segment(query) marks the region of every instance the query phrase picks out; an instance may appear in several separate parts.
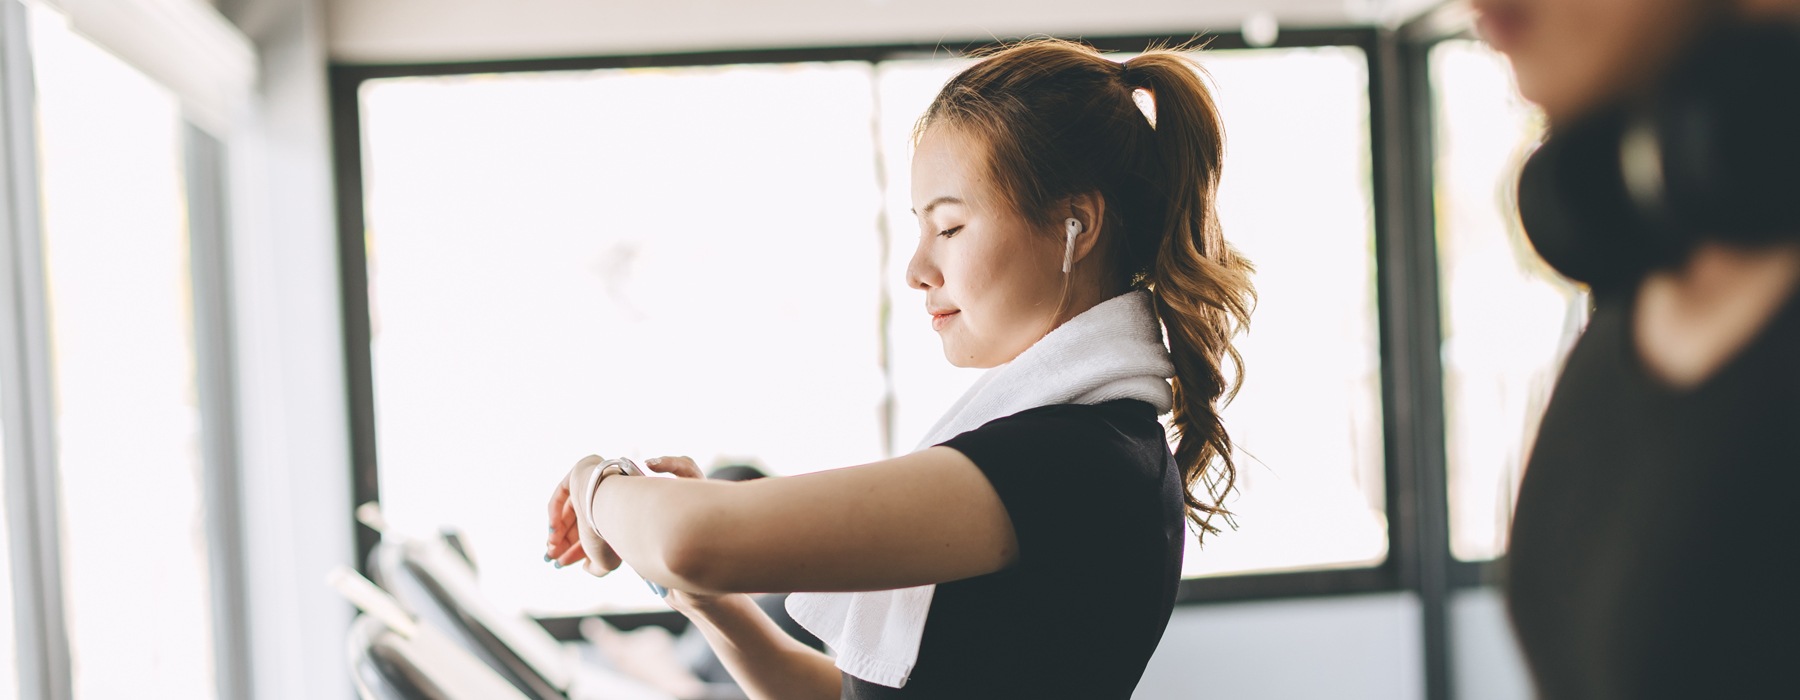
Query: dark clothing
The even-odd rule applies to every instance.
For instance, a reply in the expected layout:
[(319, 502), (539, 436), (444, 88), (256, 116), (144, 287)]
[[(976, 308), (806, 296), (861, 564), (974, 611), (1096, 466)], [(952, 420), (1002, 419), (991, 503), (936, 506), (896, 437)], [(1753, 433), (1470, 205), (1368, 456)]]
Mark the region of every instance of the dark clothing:
[(1129, 698), (1167, 625), (1180, 578), (1185, 530), (1181, 477), (1153, 407), (1139, 401), (1117, 401), (1098, 405), (1058, 405), (1033, 409), (991, 422), (943, 443), (967, 456), (984, 472), (1009, 513), (1018, 540), (1018, 562), (1000, 572), (937, 585), (924, 630), (918, 660), (905, 687), (896, 690), (844, 675), (842, 698), (860, 700), (903, 698), (1073, 698), (1100, 700)]
[(1591, 324), (1571, 354), (1550, 402), (1519, 495), (1509, 558), (1509, 607), (1526, 659), (1545, 700), (1800, 697), (1800, 642), (1800, 522), (1794, 504), (1800, 493), (1800, 294), (1795, 295), (1739, 353), (1697, 388), (1677, 391), (1648, 375), (1638, 356), (1630, 325), (1634, 301), (1629, 293), (1601, 295)]

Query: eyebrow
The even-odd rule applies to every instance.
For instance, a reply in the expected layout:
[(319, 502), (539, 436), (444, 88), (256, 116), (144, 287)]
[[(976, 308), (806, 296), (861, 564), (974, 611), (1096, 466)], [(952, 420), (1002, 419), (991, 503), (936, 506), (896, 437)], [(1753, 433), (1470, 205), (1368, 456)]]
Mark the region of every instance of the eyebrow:
[(928, 216), (932, 210), (941, 204), (964, 204), (963, 200), (954, 196), (945, 195), (934, 198), (925, 206), (922, 214), (916, 209), (911, 211), (916, 215)]

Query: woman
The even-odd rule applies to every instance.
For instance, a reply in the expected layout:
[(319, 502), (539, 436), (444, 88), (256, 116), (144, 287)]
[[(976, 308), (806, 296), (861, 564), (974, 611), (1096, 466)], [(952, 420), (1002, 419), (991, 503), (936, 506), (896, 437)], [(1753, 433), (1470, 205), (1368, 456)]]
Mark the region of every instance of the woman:
[(1508, 605), (1540, 694), (1547, 699), (1800, 697), (1790, 666), (1799, 656), (1800, 600), (1795, 594), (1800, 529), (1790, 512), (1800, 482), (1800, 219), (1800, 133), (1800, 0), (1478, 0), (1483, 35), (1511, 59), (1522, 93), (1545, 109), (1553, 134), (1530, 160), (1520, 181), (1520, 207), (1528, 235), (1549, 263), (1592, 288), (1596, 312), (1557, 382), (1520, 490), (1509, 555)]
[[(907, 270), (953, 365), (990, 368), (911, 455), (862, 466), (740, 484), (621, 477), (607, 470), (590, 489), (598, 458), (585, 459), (553, 493), (549, 555), (564, 565), (586, 557), (586, 571), (601, 576), (625, 560), (649, 580), (670, 588), (669, 603), (698, 625), (743, 688), (757, 698), (1129, 697), (1166, 626), (1179, 580), (1186, 519), (1210, 533), (1234, 477), (1229, 440), (1218, 417), (1232, 337), (1252, 302), (1247, 263), (1223, 241), (1213, 207), (1223, 146), (1218, 113), (1192, 59), (1173, 51), (1153, 51), (1120, 64), (1083, 45), (1046, 39), (1009, 47), (965, 70), (944, 87), (917, 126), (911, 190), (921, 235)], [(791, 592), (789, 612), (836, 651), (835, 660), (790, 640), (743, 592)], [(646, 464), (656, 471), (697, 478), (692, 461), (665, 457)], [(1172, 454), (1158, 415), (1170, 411), (1181, 440)], [(1139, 90), (1154, 98), (1154, 125), (1135, 99)]]

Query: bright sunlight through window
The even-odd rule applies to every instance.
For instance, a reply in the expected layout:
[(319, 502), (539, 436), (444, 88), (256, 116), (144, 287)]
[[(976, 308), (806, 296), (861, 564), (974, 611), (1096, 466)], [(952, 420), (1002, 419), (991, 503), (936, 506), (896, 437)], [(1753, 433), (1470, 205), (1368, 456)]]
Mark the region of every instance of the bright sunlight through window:
[(173, 95), (114, 56), (69, 31), (58, 13), (33, 5), (30, 26), (38, 94), (43, 211), (58, 439), (63, 574), (77, 698), (212, 697), (215, 692), (206, 540), (202, 527), (198, 412), (179, 107)]

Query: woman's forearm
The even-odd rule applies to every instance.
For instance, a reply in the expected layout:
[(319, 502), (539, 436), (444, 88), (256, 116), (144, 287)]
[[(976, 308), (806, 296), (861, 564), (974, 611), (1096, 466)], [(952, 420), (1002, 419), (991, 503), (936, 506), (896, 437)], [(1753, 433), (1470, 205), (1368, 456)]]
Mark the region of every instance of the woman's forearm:
[[(683, 599), (675, 602), (704, 635), (727, 669), (752, 698), (781, 700), (816, 698), (827, 700), (838, 698), (842, 678), (829, 657), (797, 641), (781, 628), (747, 595), (720, 590), (719, 581), (730, 577), (711, 573), (719, 570), (707, 560), (718, 558), (708, 544), (720, 536), (716, 522), (733, 484), (687, 479), (668, 479), (614, 476), (604, 479), (595, 492), (591, 506), (592, 522), (613, 549), (641, 575), (675, 590), (670, 593)], [(691, 596), (679, 591), (722, 594)]]
[(797, 641), (775, 623), (747, 594), (732, 594), (698, 600), (689, 607), (688, 616), (705, 637), (725, 667), (750, 697), (756, 700), (834, 700), (840, 696), (841, 676), (830, 657)]
[(699, 546), (707, 535), (705, 523), (700, 522), (718, 488), (730, 485), (703, 481), (634, 477), (610, 477), (603, 480), (595, 492), (591, 512), (594, 525), (612, 548), (642, 576), (670, 588), (707, 593), (724, 593), (695, 578)]

